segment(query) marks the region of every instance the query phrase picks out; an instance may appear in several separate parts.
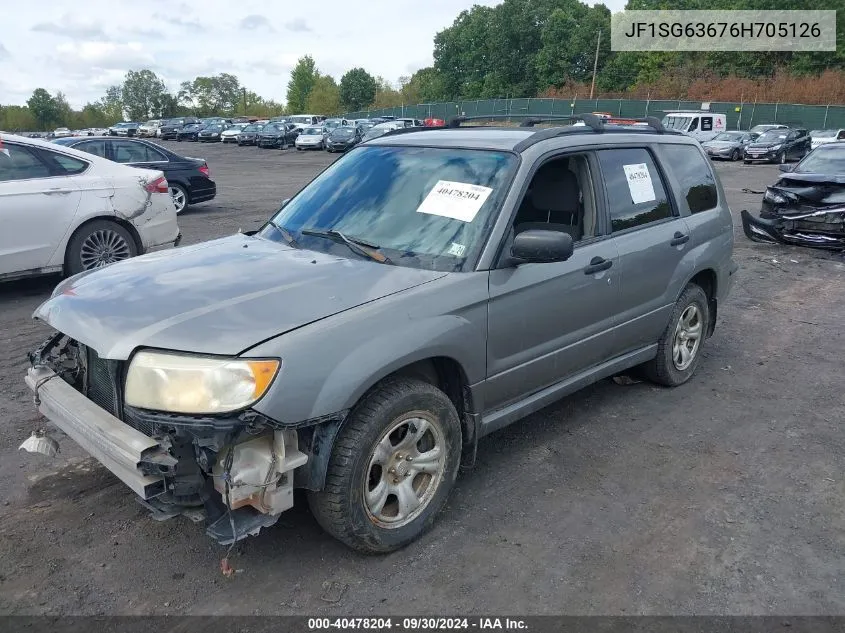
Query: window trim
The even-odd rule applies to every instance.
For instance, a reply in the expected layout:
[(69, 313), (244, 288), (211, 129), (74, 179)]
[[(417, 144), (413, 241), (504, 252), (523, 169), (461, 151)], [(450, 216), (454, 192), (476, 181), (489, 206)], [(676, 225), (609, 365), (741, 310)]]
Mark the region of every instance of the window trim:
[[(672, 187), (667, 187), (667, 183), (672, 184), (672, 180), (663, 168), (659, 155), (659, 151), (655, 151), (654, 145), (608, 146), (596, 148), (596, 157), (601, 173), (602, 187), (607, 202), (606, 211), (607, 215), (606, 219), (609, 237), (616, 237), (678, 219), (683, 217), (675, 200)], [(607, 182), (598, 152), (605, 151), (627, 150), (629, 149), (642, 149), (649, 154), (657, 172), (665, 193), (667, 202), (670, 208), (671, 216), (615, 232), (612, 228), (612, 222), (609, 193), (607, 189)]]

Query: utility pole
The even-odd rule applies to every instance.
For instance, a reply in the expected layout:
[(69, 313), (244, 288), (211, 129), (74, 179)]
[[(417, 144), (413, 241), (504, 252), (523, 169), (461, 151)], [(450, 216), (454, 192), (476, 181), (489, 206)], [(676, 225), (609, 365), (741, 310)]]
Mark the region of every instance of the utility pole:
[(597, 66), (598, 60), (600, 43), (601, 39), (601, 29), (599, 29), (598, 37), (595, 56), (594, 62), (594, 66), (592, 80), (591, 90), (589, 99), (593, 99), (597, 70)]
[(247, 115), (247, 91), (245, 87), (242, 88), (242, 89), (244, 108), (244, 115)]

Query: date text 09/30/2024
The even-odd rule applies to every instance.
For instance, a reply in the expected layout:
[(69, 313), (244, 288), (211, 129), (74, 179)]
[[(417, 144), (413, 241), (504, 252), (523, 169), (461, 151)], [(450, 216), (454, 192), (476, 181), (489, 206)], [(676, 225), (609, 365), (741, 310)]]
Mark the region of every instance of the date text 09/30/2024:
[(392, 617), (380, 618), (376, 617), (358, 618), (328, 617), (324, 618), (309, 618), (307, 622), (308, 631), (333, 630), (405, 631), (475, 630), (527, 630), (527, 626), (524, 620), (518, 618), (500, 617), (475, 617), (471, 618), (457, 617), (404, 617), (398, 618)]

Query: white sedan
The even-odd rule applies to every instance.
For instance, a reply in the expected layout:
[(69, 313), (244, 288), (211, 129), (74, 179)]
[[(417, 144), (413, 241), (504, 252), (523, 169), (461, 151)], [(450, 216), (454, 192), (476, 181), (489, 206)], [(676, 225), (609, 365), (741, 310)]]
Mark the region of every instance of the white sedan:
[(175, 207), (162, 171), (125, 166), (91, 154), (39, 140), (0, 134), (0, 280), (39, 274), (60, 272), (70, 275), (102, 266), (140, 254), (178, 244), (180, 236)]

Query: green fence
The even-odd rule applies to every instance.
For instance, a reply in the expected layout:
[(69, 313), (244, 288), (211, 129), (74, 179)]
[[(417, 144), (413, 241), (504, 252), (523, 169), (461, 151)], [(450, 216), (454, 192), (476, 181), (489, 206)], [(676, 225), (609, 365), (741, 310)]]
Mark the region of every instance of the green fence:
[[(401, 117), (450, 119), (455, 116), (478, 116), (501, 115), (518, 117), (530, 115), (567, 115), (594, 112), (606, 112), (621, 117), (663, 116), (665, 112), (677, 110), (698, 110), (703, 104), (699, 101), (676, 101), (658, 100), (646, 101), (615, 99), (572, 100), (547, 98), (474, 100), (401, 106), (396, 107), (347, 113), (346, 118), (366, 118), (384, 115)], [(747, 129), (760, 123), (779, 123), (805, 127), (809, 129), (845, 128), (845, 106), (837, 105), (820, 106), (792, 104), (710, 102), (710, 111), (727, 114), (728, 129)]]

